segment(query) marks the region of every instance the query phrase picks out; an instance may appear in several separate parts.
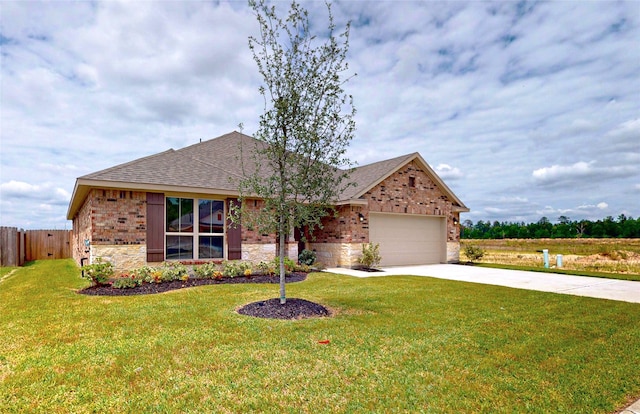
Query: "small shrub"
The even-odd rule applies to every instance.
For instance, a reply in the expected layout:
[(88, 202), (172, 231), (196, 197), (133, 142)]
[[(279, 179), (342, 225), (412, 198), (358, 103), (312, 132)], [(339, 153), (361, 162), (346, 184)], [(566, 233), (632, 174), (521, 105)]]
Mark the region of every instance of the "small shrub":
[(311, 271), (311, 267), (309, 265), (303, 264), (299, 264), (295, 267), (294, 271), (297, 272), (309, 273)]
[(204, 279), (208, 279), (215, 278), (216, 273), (220, 273), (219, 270), (219, 266), (215, 263), (211, 262), (199, 266), (193, 267), (195, 272), (198, 277)]
[(149, 283), (154, 283), (156, 280), (153, 273), (158, 273), (159, 275), (159, 270), (155, 268), (146, 265), (132, 271), (132, 274), (136, 276), (134, 277), (142, 282)]
[[(289, 273), (295, 270), (296, 266), (296, 264), (293, 260), (288, 257), (284, 256), (284, 261), (285, 273)], [(276, 269), (274, 273), (279, 273), (280, 264), (280, 260), (278, 256), (276, 256), (273, 261), (274, 268)]]
[(130, 275), (123, 275), (118, 278), (113, 282), (112, 287), (118, 289), (134, 288), (140, 285), (142, 281), (134, 276)]
[(260, 273), (265, 275), (274, 276), (276, 272), (276, 267), (273, 261), (269, 262), (265, 261), (262, 261), (258, 263), (257, 267)]
[(222, 272), (224, 276), (232, 278), (244, 275), (247, 270), (249, 270), (249, 274), (251, 274), (251, 264), (247, 262), (237, 261), (224, 261), (222, 265)]
[(96, 285), (103, 285), (107, 284), (109, 278), (113, 276), (114, 272), (113, 265), (109, 262), (103, 261), (103, 258), (97, 258), (95, 263), (90, 265), (86, 265), (81, 268), (82, 272), (82, 277), (91, 281)]
[(379, 253), (379, 244), (368, 243), (362, 245), (362, 256), (358, 260), (360, 264), (367, 268), (373, 268), (379, 264), (382, 258)]
[(305, 249), (299, 254), (298, 258), (298, 262), (302, 265), (305, 265), (310, 266), (314, 264), (316, 260), (316, 253), (310, 250), (306, 249)]
[(481, 247), (473, 245), (466, 245), (464, 248), (464, 253), (468, 260), (473, 263), (475, 261), (479, 260), (484, 256), (485, 252)]
[(160, 269), (161, 273), (160, 277), (161, 281), (170, 281), (181, 280), (183, 276), (188, 276), (188, 271), (186, 267), (182, 264), (178, 262), (165, 262)]

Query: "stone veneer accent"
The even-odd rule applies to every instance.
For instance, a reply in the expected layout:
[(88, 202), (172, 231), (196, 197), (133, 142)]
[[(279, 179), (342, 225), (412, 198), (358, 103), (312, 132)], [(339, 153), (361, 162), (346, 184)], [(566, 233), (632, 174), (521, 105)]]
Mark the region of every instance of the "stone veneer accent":
[(324, 266), (327, 267), (338, 267), (351, 268), (358, 265), (358, 259), (362, 253), (362, 243), (310, 243), (309, 247), (316, 253), (316, 260)]
[[(244, 221), (242, 225), (242, 259), (254, 262), (267, 261), (273, 260), (278, 254), (275, 234), (265, 234), (258, 231)], [(288, 240), (285, 246), (286, 255), (297, 263), (298, 251), (297, 243), (293, 241), (292, 235), (288, 235)], [(253, 212), (258, 212), (264, 208), (264, 201), (256, 199), (246, 199), (244, 209), (248, 210), (249, 215)]]
[(447, 263), (459, 263), (460, 259), (459, 260), (460, 254), (460, 242), (447, 242)]
[(276, 254), (276, 244), (274, 243), (267, 244), (267, 243), (260, 244), (256, 244), (242, 243), (242, 260), (245, 260), (253, 262), (268, 261), (273, 260)]
[(93, 245), (91, 248), (91, 263), (95, 263), (95, 260), (99, 257), (104, 260), (112, 263), (116, 272), (119, 273), (132, 270), (140, 267), (146, 265), (146, 245)]
[[(254, 244), (242, 243), (242, 260), (245, 260), (257, 263), (261, 261), (271, 261), (278, 255), (276, 243), (268, 243)], [(297, 243), (291, 242), (286, 243), (285, 250), (286, 256), (297, 262), (298, 256), (298, 250)]]

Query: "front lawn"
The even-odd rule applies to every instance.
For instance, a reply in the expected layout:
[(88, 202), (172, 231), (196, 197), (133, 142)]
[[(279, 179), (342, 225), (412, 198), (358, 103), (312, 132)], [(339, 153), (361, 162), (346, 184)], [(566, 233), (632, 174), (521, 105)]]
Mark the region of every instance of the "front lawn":
[(78, 295), (75, 290), (87, 285), (71, 260), (35, 262), (0, 283), (0, 412), (381, 412), (567, 412), (612, 413), (640, 395), (640, 305), (635, 304), (420, 277), (381, 277), (362, 279), (323, 273), (311, 274), (305, 282), (287, 284), (288, 295), (320, 303), (332, 309), (333, 317), (292, 321), (260, 319), (239, 315), (234, 310), (247, 303), (278, 296), (278, 285), (211, 285), (143, 296), (107, 297)]

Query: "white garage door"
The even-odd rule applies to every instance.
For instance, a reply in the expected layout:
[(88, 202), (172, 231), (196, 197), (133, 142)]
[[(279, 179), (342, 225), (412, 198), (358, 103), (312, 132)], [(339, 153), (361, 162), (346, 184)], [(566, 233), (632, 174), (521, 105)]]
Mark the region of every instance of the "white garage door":
[(415, 215), (370, 213), (370, 241), (380, 244), (381, 265), (385, 266), (441, 263), (446, 261), (446, 243), (445, 238), (446, 232), (445, 221), (444, 217), (428, 217)]

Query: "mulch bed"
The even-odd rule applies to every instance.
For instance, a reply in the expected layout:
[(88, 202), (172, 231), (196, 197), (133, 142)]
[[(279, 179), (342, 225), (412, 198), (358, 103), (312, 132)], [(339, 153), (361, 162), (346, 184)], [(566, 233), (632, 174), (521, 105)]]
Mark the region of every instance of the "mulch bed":
[[(110, 286), (93, 286), (77, 291), (81, 294), (99, 296), (123, 296), (153, 294), (191, 287), (207, 285), (250, 283), (262, 284), (266, 283), (275, 284), (279, 283), (279, 276), (255, 275), (250, 277), (224, 278), (220, 280), (210, 279), (190, 279), (186, 281), (177, 281), (157, 283), (144, 283), (140, 286), (123, 289), (116, 289)], [(279, 319), (297, 319), (330, 316), (329, 310), (319, 304), (302, 299), (288, 298), (283, 306), (278, 298), (248, 304), (237, 310), (240, 314), (262, 318)], [(292, 273), (285, 277), (287, 283), (305, 281), (307, 273)]]
[[(259, 275), (248, 277), (243, 276), (232, 278), (223, 278), (219, 280), (211, 279), (190, 279), (186, 281), (176, 281), (157, 283), (144, 283), (139, 286), (131, 288), (119, 289), (114, 288), (109, 285), (103, 286), (90, 286), (77, 292), (85, 295), (108, 296), (123, 296), (153, 294), (191, 287), (207, 285), (229, 284), (252, 283), (262, 284), (267, 283), (275, 284), (279, 283), (279, 276)], [(293, 273), (284, 277), (287, 283), (304, 281), (307, 277), (307, 273)]]
[(245, 315), (262, 318), (279, 319), (301, 319), (305, 318), (331, 316), (329, 310), (319, 304), (302, 299), (294, 298), (287, 298), (285, 304), (280, 304), (280, 298), (268, 299), (270, 300), (256, 302), (248, 304), (239, 309), (238, 313)]

